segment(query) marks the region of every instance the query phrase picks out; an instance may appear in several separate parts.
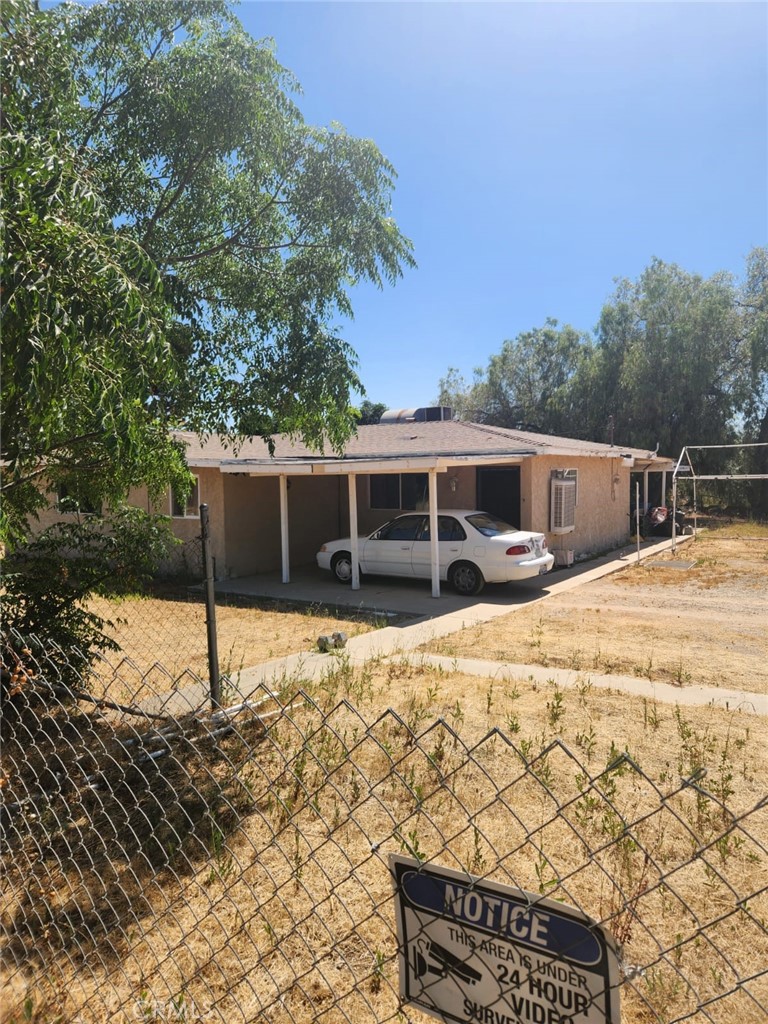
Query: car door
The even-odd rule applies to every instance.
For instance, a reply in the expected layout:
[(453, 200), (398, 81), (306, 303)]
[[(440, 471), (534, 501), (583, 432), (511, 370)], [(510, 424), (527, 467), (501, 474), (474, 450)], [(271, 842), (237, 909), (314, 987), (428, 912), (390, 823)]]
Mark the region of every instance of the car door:
[[(438, 515), (438, 544), (440, 572), (441, 578), (445, 578), (447, 566), (461, 556), (462, 549), (466, 536), (463, 526), (454, 516)], [(431, 578), (431, 552), (429, 518), (425, 517), (422, 530), (413, 543), (412, 552), (413, 574), (420, 578)]]
[(385, 525), (365, 542), (361, 559), (361, 568), (364, 572), (389, 575), (409, 576), (413, 574), (411, 553), (414, 541), (422, 528), (424, 518), (423, 514), (401, 516)]

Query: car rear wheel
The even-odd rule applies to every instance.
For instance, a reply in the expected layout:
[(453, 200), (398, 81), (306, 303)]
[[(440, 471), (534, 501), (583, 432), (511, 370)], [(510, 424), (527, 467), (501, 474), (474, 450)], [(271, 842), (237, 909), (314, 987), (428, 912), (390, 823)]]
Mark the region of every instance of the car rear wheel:
[(481, 592), (485, 583), (484, 577), (478, 567), (468, 562), (460, 562), (450, 567), (449, 581), (454, 590), (459, 594), (465, 596), (473, 596)]
[(331, 564), (331, 570), (338, 581), (345, 584), (351, 583), (352, 579), (352, 561), (351, 554), (347, 552), (339, 552), (333, 558)]

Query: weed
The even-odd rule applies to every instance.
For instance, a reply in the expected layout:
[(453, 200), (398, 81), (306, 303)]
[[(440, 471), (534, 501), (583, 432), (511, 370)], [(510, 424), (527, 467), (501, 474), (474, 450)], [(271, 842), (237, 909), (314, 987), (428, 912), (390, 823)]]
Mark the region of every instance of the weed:
[(374, 965), (371, 978), (370, 989), (373, 994), (378, 994), (381, 989), (382, 983), (386, 976), (385, 972), (386, 956), (383, 952), (378, 949), (374, 951)]
[(515, 735), (519, 733), (521, 726), (519, 716), (508, 710), (506, 718), (506, 725), (508, 733)]
[(587, 677), (586, 679), (580, 679), (577, 684), (577, 693), (579, 697), (579, 701), (582, 707), (586, 707), (588, 697), (592, 694), (593, 686), (591, 678)]
[(677, 686), (682, 686), (691, 681), (692, 677), (691, 673), (683, 668), (682, 653), (675, 668), (673, 679)]
[(560, 722), (565, 712), (563, 691), (555, 684), (554, 694), (552, 700), (546, 703), (548, 721), (551, 727), (560, 733), (561, 729)]
[(468, 868), (469, 873), (478, 875), (482, 873), (485, 867), (486, 863), (482, 848), (482, 837), (478, 828), (473, 824), (473, 846)]
[(570, 668), (574, 671), (578, 672), (582, 669), (583, 661), (583, 652), (578, 648), (572, 650), (570, 657)]
[(490, 716), (491, 712), (494, 702), (493, 694), (494, 686), (494, 682), (492, 679), (486, 694), (486, 714)]
[(546, 655), (543, 650), (544, 626), (543, 617), (540, 617), (537, 624), (533, 626), (529, 643), (541, 663), (546, 665), (547, 662)]
[(541, 895), (545, 895), (552, 889), (558, 885), (559, 881), (551, 863), (542, 850), (534, 865), (536, 876), (538, 880), (538, 890)]
[(654, 731), (658, 730), (660, 722), (658, 711), (658, 706), (655, 700), (649, 704), (648, 699), (643, 697), (643, 709), (644, 727), (647, 732), (649, 725)]
[(214, 818), (211, 822), (211, 851), (214, 862), (208, 877), (208, 884), (212, 884), (217, 878), (224, 883), (234, 874), (236, 867), (234, 859), (226, 846), (224, 834)]
[(591, 760), (597, 741), (595, 731), (592, 723), (590, 723), (588, 732), (577, 733), (575, 739), (576, 743), (584, 752), (587, 758), (587, 762)]
[(395, 830), (394, 834), (400, 845), (401, 850), (407, 853), (422, 863), (426, 860), (426, 855), (420, 847), (418, 835), (416, 829), (412, 829), (405, 837), (399, 830)]

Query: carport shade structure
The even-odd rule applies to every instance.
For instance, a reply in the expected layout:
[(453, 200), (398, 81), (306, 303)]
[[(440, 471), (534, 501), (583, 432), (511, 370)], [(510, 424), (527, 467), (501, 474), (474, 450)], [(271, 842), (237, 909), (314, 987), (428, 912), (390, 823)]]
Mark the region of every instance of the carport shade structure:
[[(241, 473), (245, 471), (254, 476), (279, 476), (282, 579), (283, 583), (290, 583), (288, 495), (288, 477), (300, 475), (341, 475), (347, 477), (352, 565), (352, 590), (360, 590), (358, 519), (356, 478), (359, 473), (369, 474), (418, 472), (428, 474), (428, 510), (430, 525), (431, 575), (432, 597), (440, 597), (440, 575), (438, 535), (437, 473), (445, 473), (462, 459), (431, 456), (415, 457), (353, 460), (324, 458), (293, 460), (270, 459), (261, 464), (248, 460), (229, 460), (221, 464), (221, 472)], [(491, 462), (498, 465), (499, 455), (486, 459), (472, 459), (474, 463)], [(514, 462), (519, 462), (520, 458), (535, 452), (515, 453)]]

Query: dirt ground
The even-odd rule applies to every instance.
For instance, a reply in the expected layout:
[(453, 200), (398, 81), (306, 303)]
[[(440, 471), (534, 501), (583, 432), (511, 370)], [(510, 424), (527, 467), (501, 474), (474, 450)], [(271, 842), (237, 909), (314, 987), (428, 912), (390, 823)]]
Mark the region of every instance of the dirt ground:
[[(103, 631), (116, 641), (121, 650), (106, 652), (107, 666), (101, 666), (91, 689), (94, 694), (116, 700), (143, 699), (152, 693), (165, 692), (185, 675), (207, 678), (208, 662), (205, 604), (197, 595), (166, 594), (152, 597), (93, 601), (90, 607), (111, 624)], [(241, 669), (295, 653), (317, 650), (318, 637), (342, 632), (351, 637), (389, 623), (378, 623), (375, 618), (355, 613), (343, 616), (317, 606), (301, 608), (270, 601), (229, 603), (217, 600), (216, 631), (221, 675), (233, 675)]]
[[(148, 770), (124, 787), (112, 746), (98, 732), (92, 750), (109, 785), (57, 804), (69, 842), (65, 864), (81, 871), (78, 893), (93, 928), (108, 880), (112, 897), (142, 878), (154, 813), (168, 841), (150, 847), (168, 870), (161, 888), (144, 888), (118, 928), (107, 915), (85, 973), (54, 944), (72, 942), (71, 932), (48, 924), (74, 920), (72, 873), (53, 873), (34, 845), (28, 867), (15, 857), (18, 934), (28, 942), (19, 963), (46, 949), (56, 992), (27, 991), (24, 972), (12, 970), (7, 989), (24, 1010), (6, 1020), (109, 1022), (172, 1019), (164, 1011), (184, 998), (190, 1020), (263, 1021), (296, 1024), (317, 1020), (392, 1020), (397, 1013), (397, 964), (387, 854), (405, 851), (566, 901), (604, 922), (623, 949), (624, 963), (643, 966), (622, 988), (622, 1020), (634, 1024), (685, 1019), (762, 1024), (768, 1003), (765, 868), (766, 721), (741, 709), (679, 707), (592, 688), (589, 673), (620, 671), (689, 683), (706, 681), (755, 690), (766, 685), (768, 529), (739, 537), (732, 531), (706, 534), (678, 549), (676, 560), (697, 563), (688, 570), (642, 564), (433, 644), (441, 653), (584, 668), (584, 682), (568, 691), (526, 680), (479, 680), (426, 663), (415, 653), (355, 667), (333, 654), (322, 681), (288, 680), (280, 701), (295, 710), (265, 734), (248, 721), (213, 749), (178, 739), (159, 776)], [(372, 624), (326, 617), (326, 613), (251, 607), (220, 616), (233, 643), (248, 640), (242, 656), (261, 660), (311, 648), (320, 632), (366, 630)], [(184, 647), (186, 613), (194, 643), (205, 644), (204, 611), (125, 602), (126, 638), (162, 657), (173, 641), (160, 628), (170, 623)], [(225, 835), (207, 803), (212, 782), (216, 808), (223, 793), (242, 814), (238, 827)], [(98, 959), (113, 938), (121, 969), (106, 975)], [(156, 799), (163, 780), (185, 801)], [(103, 802), (120, 795), (136, 813)], [(102, 826), (101, 833), (83, 816), (89, 806)], [(634, 767), (610, 768), (626, 752)], [(426, 1021), (418, 1011), (408, 1011), (407, 1020)], [(120, 828), (103, 826), (106, 811)], [(21, 914), (31, 897), (36, 911)]]
[(578, 671), (606, 674), (626, 674), (685, 686), (693, 683), (762, 692), (768, 690), (768, 528), (750, 524), (702, 532), (694, 539), (654, 559), (631, 565), (622, 571), (492, 621), (433, 642), (426, 649), (429, 653), (568, 668)]

